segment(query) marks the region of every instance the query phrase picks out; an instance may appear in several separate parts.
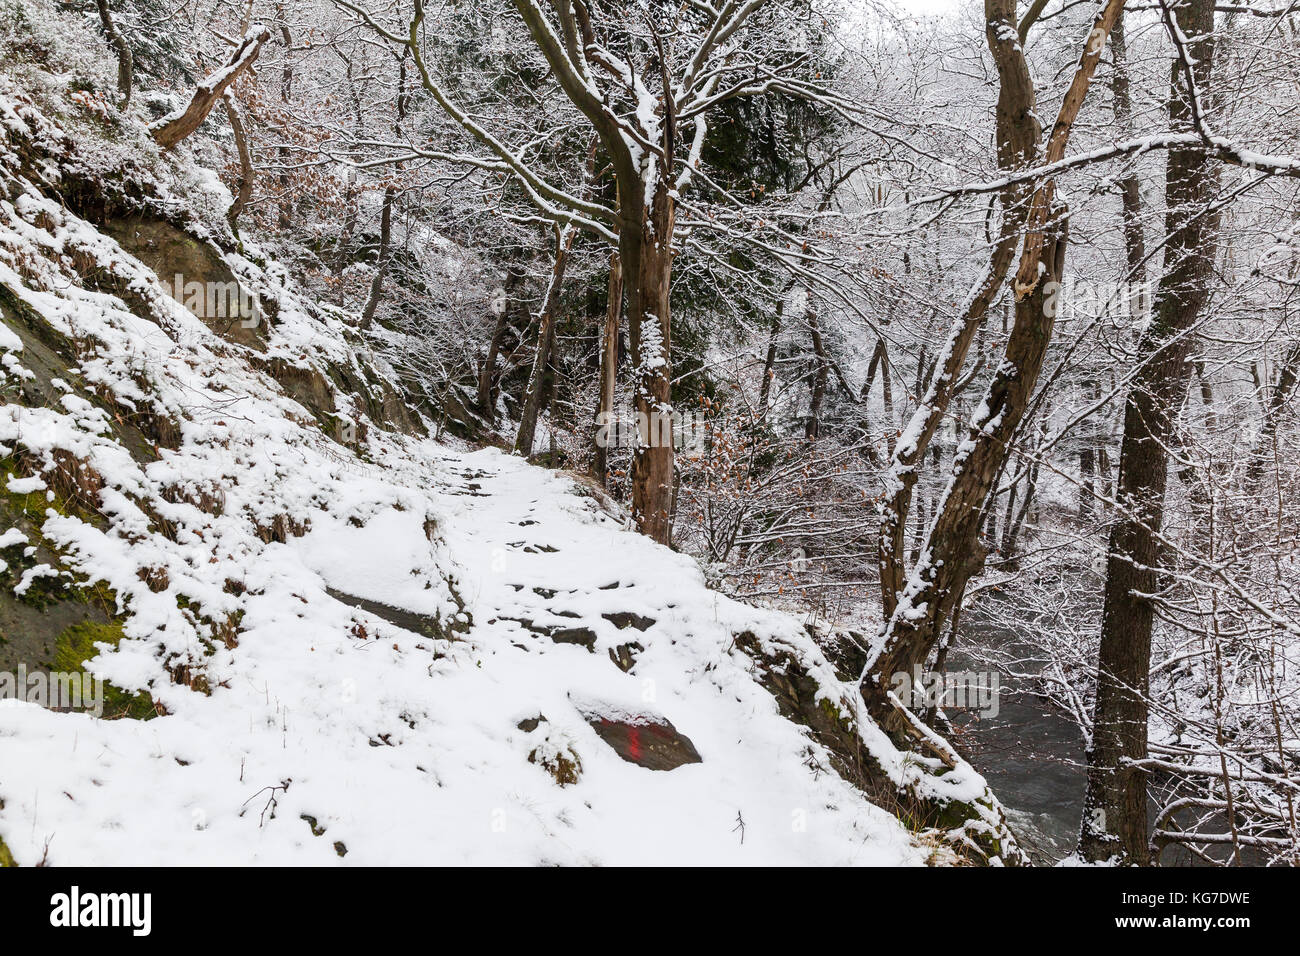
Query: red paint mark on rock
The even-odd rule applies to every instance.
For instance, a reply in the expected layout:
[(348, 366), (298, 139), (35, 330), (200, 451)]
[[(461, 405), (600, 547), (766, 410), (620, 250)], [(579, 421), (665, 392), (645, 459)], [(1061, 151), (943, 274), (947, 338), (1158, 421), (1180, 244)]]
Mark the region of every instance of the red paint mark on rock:
[(615, 718), (589, 713), (586, 718), (599, 737), (606, 743), (624, 760), (652, 770), (671, 770), (685, 764), (702, 762), (702, 758), (689, 738), (679, 732), (666, 718), (641, 716)]

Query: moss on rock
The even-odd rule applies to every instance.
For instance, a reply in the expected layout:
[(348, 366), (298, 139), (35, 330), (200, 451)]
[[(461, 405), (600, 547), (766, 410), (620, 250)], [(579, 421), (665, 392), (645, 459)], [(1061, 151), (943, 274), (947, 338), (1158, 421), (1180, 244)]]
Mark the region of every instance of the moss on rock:
[[(122, 622), (114, 620), (104, 623), (87, 621), (67, 628), (57, 638), (51, 669), (57, 672), (87, 673), (85, 664), (100, 653), (100, 644), (116, 647), (124, 637)], [(157, 707), (148, 692), (131, 693), (105, 681), (104, 686), (105, 718), (125, 717), (145, 721), (158, 715)]]

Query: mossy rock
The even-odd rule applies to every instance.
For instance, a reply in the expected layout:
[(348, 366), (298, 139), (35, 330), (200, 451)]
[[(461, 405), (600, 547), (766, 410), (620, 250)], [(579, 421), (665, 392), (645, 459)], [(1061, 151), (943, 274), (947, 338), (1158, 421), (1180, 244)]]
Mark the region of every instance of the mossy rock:
[(19, 866), (8, 848), (3, 839), (0, 839), (0, 868), (11, 868)]
[(541, 748), (536, 748), (528, 755), (528, 761), (540, 767), (552, 776), (559, 787), (574, 785), (579, 781), (582, 771), (581, 761), (572, 749), (567, 748), (551, 753), (546, 752)]
[(78, 373), (71, 370), (78, 365), (77, 351), (72, 342), (56, 330), (39, 314), (4, 285), (0, 283), (0, 316), (6, 325), (22, 341), (21, 364), (34, 375), (18, 384), (14, 395), (4, 398), (32, 408), (57, 406), (66, 390), (53, 384), (57, 378), (73, 386), (72, 393), (108, 412), (108, 421), (114, 437), (139, 462), (155, 461), (159, 456), (155, 445), (176, 446), (174, 441), (169, 444), (168, 424), (160, 413), (128, 407), (117, 403), (107, 390), (88, 388)]
[[(57, 672), (87, 673), (85, 664), (100, 653), (99, 643), (116, 647), (124, 637), (122, 624), (119, 620), (100, 623), (88, 621), (67, 628), (58, 637), (51, 669)], [(125, 717), (140, 720), (150, 719), (158, 715), (157, 707), (148, 692), (130, 693), (105, 681), (104, 686), (104, 717), (111, 718)]]
[[(27, 539), (0, 551), (5, 567), (0, 572), (0, 671), (13, 671), (21, 662), (34, 672), (53, 657), (57, 638), (67, 628), (88, 620), (107, 621), (116, 611), (116, 596), (102, 584), (79, 583), (65, 570), (57, 576), (36, 578), (23, 596), (14, 595), (13, 589), (27, 570), (39, 564), (61, 569), (60, 555), (40, 533), (45, 509), (65, 510), (58, 501), (47, 502), (42, 491), (29, 496), (0, 493), (0, 532), (16, 527)], [(0, 481), (9, 472), (0, 469)], [(36, 549), (29, 555), (25, 552), (30, 548)]]
[[(779, 647), (767, 653), (755, 633), (746, 631), (735, 636), (735, 646), (758, 663), (760, 683), (775, 697), (781, 715), (808, 728), (816, 739), (829, 750), (832, 766), (844, 779), (862, 791), (870, 801), (892, 813), (913, 833), (934, 832), (970, 863), (986, 864), (995, 859), (1008, 866), (1026, 862), (1018, 848), (1004, 843), (1005, 823), (995, 828), (985, 823), (994, 806), (984, 798), (971, 803), (938, 800), (906, 788), (898, 788), (863, 743), (846, 707), (821, 692), (820, 685), (791, 649)], [(859, 675), (862, 665), (860, 636), (854, 636), (844, 645), (833, 648), (830, 658), (841, 675)], [(938, 777), (948, 772), (946, 766), (934, 772)]]
[[(97, 526), (103, 526), (103, 518), (58, 494), (48, 495), (48, 488), (26, 493), (16, 493), (3, 490), (3, 496), (12, 511), (25, 518), (37, 529), (45, 522), (47, 511), (52, 510), (64, 517), (72, 516)], [(22, 477), (27, 475), (27, 469), (21, 468), (13, 456), (0, 458), (0, 484), (7, 484), (8, 476)]]

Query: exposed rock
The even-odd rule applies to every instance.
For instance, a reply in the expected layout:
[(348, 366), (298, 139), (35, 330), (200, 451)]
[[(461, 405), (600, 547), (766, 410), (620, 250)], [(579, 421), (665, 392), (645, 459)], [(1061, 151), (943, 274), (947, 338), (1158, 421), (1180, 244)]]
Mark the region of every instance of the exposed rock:
[(591, 500), (598, 509), (611, 517), (621, 520), (625, 515), (624, 511), (600, 483), (591, 476), (580, 472), (564, 469), (560, 473), (571, 480), (573, 484), (573, 490), (580, 496)]
[(72, 343), (5, 286), (0, 285), (0, 317), (8, 328), (18, 336), (23, 346), (23, 366), (34, 376), (22, 383), (17, 402), (31, 408), (57, 404), (64, 392), (53, 384), (56, 378), (73, 386), (73, 393), (110, 412), (109, 421), (115, 437), (137, 462), (151, 461), (159, 457), (155, 445), (173, 448), (178, 446), (179, 428), (158, 410), (144, 407), (132, 408), (112, 402), (111, 397), (82, 386), (78, 375), (70, 370), (78, 361), (77, 352)]
[(560, 628), (553, 625), (536, 624), (532, 619), (524, 618), (505, 617), (501, 619), (514, 621), (533, 633), (548, 637), (556, 643), (567, 644), (577, 644), (584, 647), (590, 652), (594, 652), (597, 636), (591, 629), (584, 627), (576, 627)]
[(621, 630), (631, 627), (644, 632), (656, 623), (655, 619), (634, 613), (635, 612), (622, 612), (608, 613), (601, 615), (604, 619), (609, 621)]
[(337, 411), (334, 390), (326, 376), (318, 369), (307, 363), (296, 364), (277, 357), (269, 362), (268, 371), (289, 396), (320, 418), (332, 415)]
[[(941, 833), (961, 835), (953, 844), (968, 862), (983, 864), (995, 858), (1002, 865), (1021, 865), (1027, 861), (988, 794), (971, 803), (938, 801), (893, 783), (864, 745), (845, 701), (823, 693), (820, 684), (794, 654), (782, 648), (766, 651), (756, 634), (747, 630), (735, 636), (735, 647), (751, 657), (758, 666), (760, 682), (775, 698), (780, 714), (807, 727), (830, 754), (832, 766), (840, 776), (867, 794), (871, 801), (917, 826)], [(818, 639), (841, 680), (856, 683), (865, 659), (865, 637), (855, 632)], [(989, 826), (988, 817), (998, 816), (998, 826)], [(936, 774), (947, 773), (943, 767)]]
[(136, 214), (106, 221), (104, 228), (122, 247), (154, 271), (173, 297), (223, 339), (260, 351), (266, 348), (265, 319), (260, 301), (242, 286), (229, 266), (213, 246), (192, 236), (167, 221), (140, 214)]
[[(407, 434), (424, 436), (428, 432), (421, 420), (392, 385), (376, 375), (373, 369), (366, 366), (354, 367), (332, 362), (326, 370), (329, 379), (340, 392), (357, 400), (365, 414), (376, 423)], [(344, 435), (335, 435), (336, 439), (350, 443)]]
[(361, 609), (397, 627), (412, 633), (438, 639), (453, 639), (449, 631), (437, 617), (432, 615), (424, 615), (345, 593), (333, 588), (326, 588), (329, 596), (349, 606)]
[(597, 714), (585, 714), (586, 720), (600, 738), (608, 744), (623, 760), (651, 770), (672, 770), (683, 765), (702, 762), (702, 758), (689, 738), (679, 732), (666, 718), (655, 716), (628, 716), (608, 717)]
[(552, 630), (549, 635), (552, 641), (563, 644), (577, 644), (583, 646), (590, 652), (594, 652), (597, 635), (587, 627), (571, 627)]
[(853, 720), (843, 708), (828, 697), (821, 695), (821, 686), (793, 654), (782, 652), (772, 656), (765, 654), (756, 635), (747, 631), (736, 636), (735, 645), (754, 659), (760, 667), (762, 685), (775, 697), (780, 714), (809, 728), (817, 740), (827, 748), (836, 770), (847, 780), (870, 794), (877, 803), (892, 798), (892, 788), (878, 787), (879, 775), (866, 765), (868, 758), (864, 752)]
[(630, 672), (636, 661), (636, 655), (645, 649), (639, 642), (629, 642), (610, 649), (609, 654), (612, 661), (624, 672)]

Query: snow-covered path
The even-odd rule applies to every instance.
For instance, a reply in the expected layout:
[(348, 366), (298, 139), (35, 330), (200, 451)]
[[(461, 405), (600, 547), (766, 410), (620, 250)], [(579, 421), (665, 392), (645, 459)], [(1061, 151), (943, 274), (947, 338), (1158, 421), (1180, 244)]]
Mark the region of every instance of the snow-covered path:
[[(19, 705), (0, 710), (0, 764), (23, 772), (3, 774), (3, 837), (19, 861), (62, 863), (662, 864), (673, 863), (920, 863), (925, 857), (894, 818), (870, 804), (831, 771), (825, 755), (801, 728), (778, 716), (774, 699), (751, 678), (752, 664), (731, 642), (742, 629), (807, 641), (792, 619), (737, 604), (708, 591), (693, 563), (630, 532), (565, 479), (490, 450), (461, 456), (428, 441), (389, 448), (383, 466), (339, 483), (354, 504), (312, 513), (312, 532), (262, 550), (248, 570), (240, 646), (222, 660), (211, 696), (184, 692), (166, 716), (145, 722), (99, 720)], [(702, 759), (664, 772), (624, 761), (588, 723), (594, 715), (637, 722), (663, 717), (690, 739)], [(449, 572), (473, 625), (447, 639), (420, 632), (417, 618), (365, 610), (381, 604), (426, 616), (448, 609), (438, 575)], [(376, 472), (428, 500), (437, 525), (389, 491), (393, 506), (359, 505)], [(559, 754), (581, 766), (578, 781), (562, 787), (545, 767)], [(642, 646), (629, 673), (615, 663), (608, 651), (634, 641)]]

